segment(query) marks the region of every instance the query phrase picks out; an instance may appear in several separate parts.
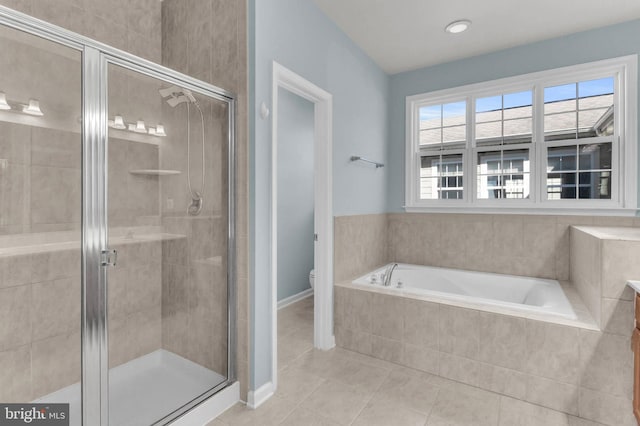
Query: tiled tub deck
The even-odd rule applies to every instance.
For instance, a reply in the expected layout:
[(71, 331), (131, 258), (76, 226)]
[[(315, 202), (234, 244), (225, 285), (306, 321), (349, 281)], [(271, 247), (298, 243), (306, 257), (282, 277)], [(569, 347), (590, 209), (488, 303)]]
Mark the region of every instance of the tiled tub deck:
[(633, 368), (629, 337), (600, 331), (591, 323), (569, 325), (410, 298), (357, 288), (348, 282), (335, 285), (335, 331), (337, 346), (430, 373), (570, 414), (610, 425), (636, 425), (631, 409)]

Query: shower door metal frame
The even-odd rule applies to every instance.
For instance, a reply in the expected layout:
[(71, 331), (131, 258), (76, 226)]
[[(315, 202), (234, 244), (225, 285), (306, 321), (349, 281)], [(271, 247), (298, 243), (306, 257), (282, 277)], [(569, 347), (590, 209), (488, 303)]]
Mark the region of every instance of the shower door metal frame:
[(108, 101), (107, 97), (108, 65), (114, 64), (145, 75), (185, 87), (195, 92), (226, 103), (228, 110), (228, 159), (227, 301), (228, 323), (227, 380), (195, 398), (190, 402), (159, 420), (154, 424), (165, 424), (178, 418), (236, 380), (236, 315), (237, 303), (236, 274), (235, 183), (236, 164), (235, 135), (236, 97), (233, 93), (78, 34), (0, 5), (0, 24), (71, 48), (81, 53), (82, 83), (81, 131), (82, 143), (82, 175), (81, 278), (82, 282), (81, 357), (82, 424), (86, 426), (108, 426), (108, 366), (107, 265), (102, 265), (102, 256), (108, 249), (107, 196)]
[[(104, 90), (103, 96), (104, 104), (101, 109), (102, 117), (101, 123), (105, 132), (104, 144), (105, 156), (108, 151), (108, 140), (107, 136), (108, 120), (107, 112), (108, 70), (109, 65), (115, 65), (140, 74), (188, 89), (194, 92), (222, 102), (227, 103), (228, 146), (228, 213), (227, 265), (228, 323), (227, 380), (219, 385), (198, 396), (187, 404), (175, 410), (157, 421), (152, 425), (162, 425), (172, 421), (183, 415), (187, 412), (236, 380), (236, 313), (235, 309), (237, 300), (236, 287), (236, 262), (235, 211), (236, 207), (235, 192), (235, 125), (236, 103), (235, 96), (230, 92), (150, 62), (122, 52), (116, 55), (111, 52), (101, 52), (100, 57), (100, 73), (105, 79), (105, 83), (100, 85)], [(104, 212), (108, 211), (107, 199), (108, 189), (105, 184)], [(105, 177), (108, 170), (108, 165), (105, 157)]]

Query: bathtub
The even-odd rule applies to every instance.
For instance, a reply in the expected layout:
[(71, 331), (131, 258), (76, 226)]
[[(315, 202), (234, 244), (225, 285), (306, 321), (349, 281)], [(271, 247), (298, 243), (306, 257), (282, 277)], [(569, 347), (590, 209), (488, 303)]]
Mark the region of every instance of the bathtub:
[(383, 276), (389, 265), (387, 265), (353, 280), (351, 284), (410, 297), (415, 296), (444, 303), (448, 301), (482, 310), (483, 307), (491, 307), (512, 312), (533, 313), (556, 316), (575, 321), (577, 317), (559, 282), (554, 280), (469, 271), (407, 264), (398, 264), (393, 273), (389, 287), (383, 286)]

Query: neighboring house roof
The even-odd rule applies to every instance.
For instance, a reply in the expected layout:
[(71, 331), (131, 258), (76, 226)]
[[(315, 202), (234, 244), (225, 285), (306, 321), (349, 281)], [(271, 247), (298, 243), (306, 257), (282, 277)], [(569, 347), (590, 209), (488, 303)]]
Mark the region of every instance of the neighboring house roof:
[[(560, 139), (575, 138), (576, 132), (582, 137), (586, 137), (613, 134), (613, 94), (607, 94), (576, 99), (545, 103), (544, 108), (544, 120), (545, 136), (549, 139)], [(512, 143), (530, 141), (532, 129), (532, 106), (527, 106), (494, 110), (476, 114), (476, 141), (482, 144), (505, 140)], [(451, 117), (420, 120), (420, 144), (437, 144), (449, 142), (464, 141), (466, 137), (465, 117), (461, 115)]]

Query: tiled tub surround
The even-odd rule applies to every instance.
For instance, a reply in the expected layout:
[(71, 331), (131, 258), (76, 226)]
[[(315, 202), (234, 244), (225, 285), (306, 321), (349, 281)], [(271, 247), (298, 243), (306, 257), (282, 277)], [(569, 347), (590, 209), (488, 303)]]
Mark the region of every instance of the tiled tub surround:
[[(554, 409), (610, 425), (635, 425), (631, 407), (633, 370), (630, 336), (633, 326), (633, 305), (630, 290), (624, 290), (625, 281), (638, 275), (637, 264), (623, 265), (633, 259), (626, 240), (600, 242), (596, 237), (578, 230), (571, 231), (571, 226), (624, 227), (621, 234), (636, 233), (640, 219), (617, 217), (394, 213), (390, 214), (335, 217), (335, 331), (337, 345)], [(522, 318), (465, 307), (447, 305), (351, 288), (350, 280), (390, 261), (556, 279), (563, 283), (566, 294), (582, 300), (601, 327), (600, 331), (574, 324), (556, 324), (535, 318)], [(583, 284), (569, 284), (570, 273), (572, 280), (578, 281), (585, 276), (602, 279), (601, 309), (596, 309), (596, 299), (579, 287)], [(580, 266), (570, 264), (570, 258), (584, 263)], [(571, 233), (582, 232), (581, 243)]]
[[(43, 396), (80, 380), (80, 305), (81, 301), (79, 236), (76, 232), (53, 233), (6, 236), (0, 238), (0, 384), (0, 401), (23, 402)], [(118, 228), (110, 235), (110, 246), (118, 251), (118, 265), (109, 270), (109, 365), (113, 367), (160, 349), (177, 349), (164, 337), (172, 324), (171, 317), (177, 312), (186, 315), (190, 306), (194, 311), (208, 309), (218, 298), (215, 288), (226, 286), (226, 276), (218, 272), (223, 270), (220, 257), (203, 262), (206, 271), (198, 270), (196, 263), (178, 272), (187, 275), (177, 276), (169, 261), (181, 252), (188, 252), (186, 235), (164, 233), (161, 227)], [(177, 354), (226, 375), (226, 353), (214, 346), (213, 338), (202, 338), (204, 331), (178, 349)], [(191, 289), (199, 302), (170, 311), (164, 302), (168, 295), (179, 294), (179, 288)], [(201, 328), (208, 330), (226, 327), (226, 307), (224, 312), (205, 322)], [(212, 286), (211, 275), (217, 278)], [(210, 234), (202, 233), (204, 239)]]
[[(386, 214), (373, 214), (369, 215), (339, 216), (334, 218), (334, 281), (338, 282), (350, 279), (381, 266), (389, 262), (388, 249), (388, 218)], [(397, 260), (406, 263), (412, 263), (404, 260)]]
[(633, 373), (632, 354), (628, 337), (597, 331), (583, 327), (553, 323), (541, 320), (497, 313), (389, 294), (383, 289), (358, 289), (348, 281), (335, 285), (335, 333), (338, 346), (546, 407), (609, 425), (636, 425), (631, 408), (631, 392)]
[(640, 278), (640, 228), (624, 228), (581, 226), (571, 228), (571, 279), (601, 328), (608, 332), (630, 337), (633, 319), (633, 306), (634, 291), (626, 286), (626, 281)]
[(597, 226), (640, 227), (640, 218), (553, 215), (408, 213), (392, 213), (386, 214), (339, 216), (334, 218), (334, 280), (338, 282), (348, 280), (391, 261), (449, 268), (554, 279), (565, 281), (569, 280), (569, 270), (570, 226)]

